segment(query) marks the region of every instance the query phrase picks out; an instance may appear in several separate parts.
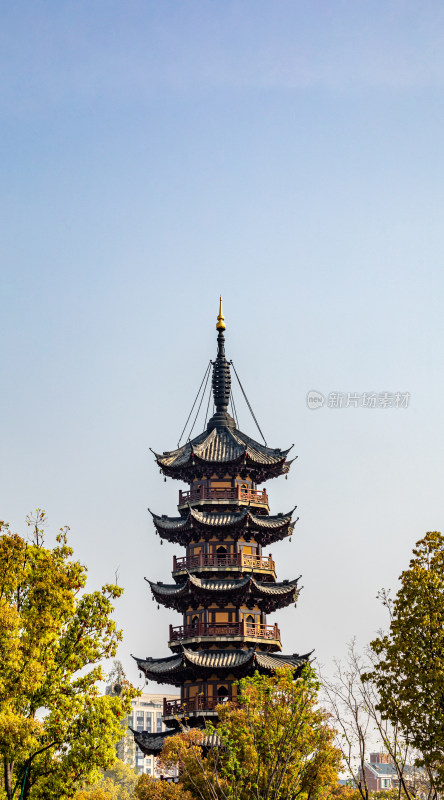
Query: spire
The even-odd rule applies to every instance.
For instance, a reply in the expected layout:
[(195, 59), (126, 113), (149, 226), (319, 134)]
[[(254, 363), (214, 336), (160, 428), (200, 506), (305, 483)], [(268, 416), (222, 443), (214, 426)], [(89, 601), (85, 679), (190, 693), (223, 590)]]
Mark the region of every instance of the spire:
[(217, 330), (224, 330), (227, 328), (226, 327), (222, 310), (222, 296), (220, 296), (220, 299), (219, 314), (217, 318), (217, 322), (216, 327)]
[(231, 383), (230, 366), (225, 355), (225, 342), (224, 331), (226, 327), (225, 321), (222, 310), (222, 297), (220, 297), (219, 314), (217, 318), (216, 328), (218, 331), (217, 342), (218, 340), (218, 350), (216, 359), (213, 363), (212, 384), (215, 409), (215, 413), (208, 423), (208, 430), (224, 427), (234, 428), (235, 424), (233, 419), (228, 413), (228, 406), (230, 398), (231, 388)]

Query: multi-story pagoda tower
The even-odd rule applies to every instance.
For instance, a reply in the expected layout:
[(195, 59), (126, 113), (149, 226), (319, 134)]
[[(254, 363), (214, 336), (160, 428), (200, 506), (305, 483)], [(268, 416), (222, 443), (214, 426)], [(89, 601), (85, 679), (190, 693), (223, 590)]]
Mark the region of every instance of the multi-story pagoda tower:
[(267, 615), (296, 601), (299, 593), (298, 579), (277, 582), (273, 556), (263, 554), (263, 548), (290, 535), (297, 520), (292, 521), (293, 511), (270, 516), (267, 490), (258, 486), (270, 479), (287, 473), (291, 462), (287, 461), (289, 450), (273, 449), (259, 443), (237, 429), (228, 411), (231, 387), (230, 363), (226, 360), (224, 336), (225, 325), (221, 301), (217, 325), (218, 352), (213, 365), (212, 380), (215, 411), (204, 432), (176, 450), (154, 455), (163, 475), (185, 482), (189, 488), (179, 491), (178, 517), (152, 514), (155, 528), (160, 537), (186, 548), (185, 555), (173, 559), (172, 584), (149, 581), (154, 600), (182, 615), (181, 624), (169, 627), (169, 647), (173, 654), (165, 658), (136, 658), (138, 666), (149, 680), (180, 687), (180, 701), (164, 703), (164, 723), (174, 729), (163, 733), (135, 733), (135, 740), (145, 754), (158, 754), (166, 737), (186, 718), (186, 725), (203, 724), (207, 718), (216, 718), (216, 705), (236, 698), (238, 679), (256, 672), (271, 674), (277, 667), (290, 666), (297, 677), (309, 655), (283, 655), (279, 628), (276, 622), (269, 622)]

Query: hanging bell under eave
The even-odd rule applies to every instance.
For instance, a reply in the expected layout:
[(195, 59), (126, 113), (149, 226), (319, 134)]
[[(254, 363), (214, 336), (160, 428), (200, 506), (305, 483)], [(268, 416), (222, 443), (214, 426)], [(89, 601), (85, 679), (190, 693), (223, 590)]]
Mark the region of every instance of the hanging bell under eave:
[(290, 536), (289, 540), (291, 543), (292, 539), (291, 536)]

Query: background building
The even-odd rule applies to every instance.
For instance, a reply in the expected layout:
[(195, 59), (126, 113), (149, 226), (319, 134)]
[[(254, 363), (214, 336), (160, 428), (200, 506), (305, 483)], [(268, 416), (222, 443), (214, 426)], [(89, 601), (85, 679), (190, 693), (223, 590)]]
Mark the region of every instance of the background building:
[[(399, 776), (394, 762), (390, 755), (384, 751), (371, 753), (369, 762), (364, 762), (364, 769), (366, 781), (369, 792), (375, 792), (399, 788)], [(417, 767), (412, 764), (405, 764), (403, 768), (403, 779), (408, 787), (416, 793), (420, 797), (427, 797), (429, 789), (426, 772), (422, 769)], [(362, 781), (361, 769), (358, 780)]]
[(370, 761), (364, 763), (364, 769), (368, 788), (371, 792), (394, 788), (398, 786), (398, 775), (394, 764), (388, 753), (384, 752), (370, 753)]
[(152, 733), (160, 733), (164, 731), (165, 727), (162, 720), (164, 702), (173, 702), (179, 698), (179, 694), (169, 694), (165, 695), (159, 694), (143, 693), (142, 695), (132, 700), (132, 711), (127, 720), (127, 728), (121, 744), (120, 757), (139, 774), (146, 773), (155, 777), (163, 777), (164, 773), (157, 768), (157, 757), (149, 755), (145, 755), (134, 741), (134, 737), (132, 731)]

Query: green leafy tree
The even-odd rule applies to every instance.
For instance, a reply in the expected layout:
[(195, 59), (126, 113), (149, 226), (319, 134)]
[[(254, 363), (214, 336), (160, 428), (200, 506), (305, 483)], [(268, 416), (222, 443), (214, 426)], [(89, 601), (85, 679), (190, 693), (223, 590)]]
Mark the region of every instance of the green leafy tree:
[(76, 793), (75, 800), (132, 800), (134, 796), (134, 788), (138, 779), (137, 775), (129, 766), (118, 758), (114, 765), (103, 773), (99, 779), (92, 784), (86, 785)]
[[(306, 666), (300, 679), (294, 681), (291, 669), (280, 669), (271, 677), (256, 675), (239, 681), (240, 696), (238, 705), (230, 704), (218, 706), (219, 721), (215, 729), (208, 725), (205, 733), (197, 731), (184, 732), (167, 740), (162, 753), (162, 763), (169, 769), (179, 762), (182, 785), (196, 796), (209, 800), (306, 800), (324, 795), (337, 783), (337, 772), (341, 762), (340, 752), (333, 744), (334, 733), (328, 724), (325, 712), (318, 705), (319, 683), (313, 668)], [(210, 746), (204, 736), (217, 738), (218, 746)]]
[(137, 800), (193, 800), (193, 796), (179, 783), (169, 782), (165, 780), (158, 780), (146, 774), (142, 774), (139, 778), (135, 787), (134, 796)]
[[(134, 741), (134, 737), (129, 728), (130, 722), (130, 715), (128, 714), (121, 719), (121, 730), (122, 728), (121, 738), (116, 746), (116, 752), (118, 759), (123, 762), (128, 763), (134, 763), (136, 754), (136, 746)], [(120, 695), (124, 683), (126, 679), (122, 664), (119, 660), (114, 660), (112, 669), (107, 677), (106, 695)]]
[(100, 787), (95, 787), (87, 788), (80, 790), (75, 796), (75, 800), (111, 800), (111, 793), (104, 788), (99, 786)]
[(388, 593), (383, 593), (383, 601), (390, 611), (390, 625), (388, 633), (381, 635), (370, 644), (377, 660), (373, 669), (363, 677), (375, 685), (379, 694), (378, 707), (390, 722), (401, 729), (406, 739), (420, 754), (417, 763), (425, 767), (429, 775), (429, 794), (444, 791), (444, 537), (438, 532), (428, 532), (424, 538), (417, 542), (409, 567), (400, 576), (401, 585), (394, 600), (390, 599)]
[(130, 710), (131, 697), (137, 692), (125, 681), (119, 696), (101, 696), (98, 684), (104, 678), (100, 662), (115, 655), (121, 635), (111, 617), (114, 600), (123, 593), (120, 587), (110, 584), (90, 593), (85, 592), (86, 568), (72, 558), (73, 552), (67, 543), (67, 527), (59, 531), (55, 548), (44, 547), (43, 529), (46, 519), (45, 513), (39, 509), (33, 519), (27, 519), (34, 535), (28, 541), (10, 532), (8, 525), (0, 522), (0, 756), (3, 762), (4, 794), (7, 798), (42, 798), (46, 800), (72, 798), (79, 780), (89, 778), (97, 768), (106, 769), (115, 761), (115, 745), (121, 735), (120, 719)]

